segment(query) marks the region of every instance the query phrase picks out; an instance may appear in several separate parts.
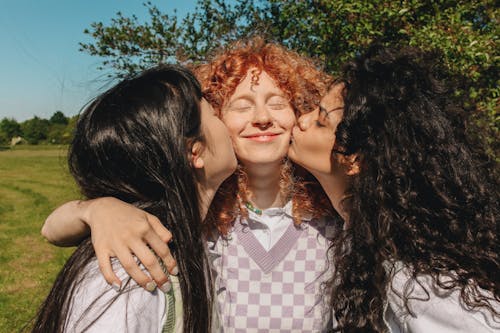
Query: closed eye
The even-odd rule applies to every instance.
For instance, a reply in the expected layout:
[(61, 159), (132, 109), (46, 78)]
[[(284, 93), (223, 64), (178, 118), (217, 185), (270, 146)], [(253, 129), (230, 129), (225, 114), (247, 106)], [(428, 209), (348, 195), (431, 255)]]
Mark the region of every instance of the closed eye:
[(322, 124), (319, 120), (315, 120), (317, 121), (315, 122), (317, 127), (326, 127), (326, 126)]
[(245, 100), (240, 100), (233, 103), (229, 106), (229, 110), (231, 110), (239, 112), (243, 112), (251, 110), (253, 107), (253, 105), (249, 102)]
[(285, 109), (287, 106), (287, 104), (281, 103), (272, 103), (274, 104), (269, 104), (269, 107), (273, 110), (278, 110)]
[(287, 99), (282, 96), (275, 95), (268, 98), (266, 103), (270, 109), (275, 110), (279, 110), (287, 108), (289, 104), (288, 103)]
[(234, 107), (230, 109), (232, 110), (242, 112), (250, 110), (253, 107), (249, 106), (243, 106), (239, 107)]

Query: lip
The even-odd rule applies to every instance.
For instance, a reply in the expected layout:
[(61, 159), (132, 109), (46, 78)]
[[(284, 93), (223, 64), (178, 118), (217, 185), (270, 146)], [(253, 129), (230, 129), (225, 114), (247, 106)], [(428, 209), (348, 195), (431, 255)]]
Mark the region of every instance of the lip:
[(263, 132), (262, 133), (258, 133), (249, 135), (242, 136), (245, 138), (253, 141), (262, 142), (270, 142), (274, 140), (279, 136), (281, 135), (281, 133)]

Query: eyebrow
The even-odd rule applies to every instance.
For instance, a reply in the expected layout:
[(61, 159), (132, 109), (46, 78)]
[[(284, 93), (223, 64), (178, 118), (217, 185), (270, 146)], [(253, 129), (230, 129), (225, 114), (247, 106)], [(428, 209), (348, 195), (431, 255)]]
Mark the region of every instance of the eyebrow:
[[(266, 100), (270, 98), (275, 96), (284, 98), (286, 99), (287, 97), (285, 93), (280, 90), (273, 90), (265, 93), (264, 97)], [(255, 94), (243, 93), (239, 95), (236, 95), (235, 97), (234, 93), (230, 100), (233, 101), (240, 99), (245, 99), (252, 100), (255, 98)]]
[(322, 106), (320, 104), (319, 109), (320, 113), (324, 113), (325, 114), (325, 118), (327, 118), (331, 112), (339, 110), (341, 110), (345, 107), (343, 106), (334, 108), (334, 109), (327, 110)]

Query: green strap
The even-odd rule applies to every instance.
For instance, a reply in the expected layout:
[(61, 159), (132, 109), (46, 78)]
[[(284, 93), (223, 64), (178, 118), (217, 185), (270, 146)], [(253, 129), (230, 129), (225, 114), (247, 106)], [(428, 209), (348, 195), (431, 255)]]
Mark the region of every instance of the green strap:
[(175, 298), (173, 288), (167, 293), (165, 293), (167, 312), (165, 323), (162, 329), (162, 333), (174, 333), (175, 327)]

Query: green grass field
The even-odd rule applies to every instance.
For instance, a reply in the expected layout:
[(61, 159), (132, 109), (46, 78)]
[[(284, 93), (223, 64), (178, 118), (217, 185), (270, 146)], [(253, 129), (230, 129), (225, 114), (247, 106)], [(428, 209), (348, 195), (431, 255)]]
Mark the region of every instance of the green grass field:
[(0, 149), (0, 332), (16, 332), (31, 320), (40, 304), (46, 296), (57, 273), (73, 250), (58, 248), (47, 243), (40, 234), (40, 229), (47, 215), (56, 207), (67, 200), (79, 197), (78, 191), (67, 170), (66, 159), (66, 147), (54, 146), (21, 146), (14, 149)]

